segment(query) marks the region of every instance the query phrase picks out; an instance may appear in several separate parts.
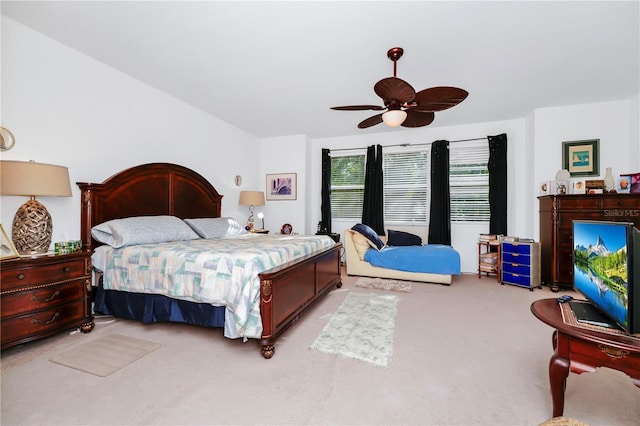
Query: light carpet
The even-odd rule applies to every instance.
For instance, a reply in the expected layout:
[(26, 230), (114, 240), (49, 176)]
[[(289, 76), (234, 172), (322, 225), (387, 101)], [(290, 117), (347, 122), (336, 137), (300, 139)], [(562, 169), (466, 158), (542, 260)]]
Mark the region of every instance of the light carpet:
[(392, 279), (375, 278), (367, 277), (360, 277), (355, 284), (356, 287), (371, 289), (394, 291), (403, 292), (411, 292), (412, 288), (411, 282)]
[(385, 367), (389, 364), (393, 351), (393, 340), (397, 303), (400, 296), (370, 293), (350, 292), (311, 346), (312, 349), (331, 354), (336, 354), (361, 360), (376, 365)]
[(117, 334), (109, 334), (48, 359), (52, 362), (101, 377), (108, 376), (159, 348), (160, 344)]

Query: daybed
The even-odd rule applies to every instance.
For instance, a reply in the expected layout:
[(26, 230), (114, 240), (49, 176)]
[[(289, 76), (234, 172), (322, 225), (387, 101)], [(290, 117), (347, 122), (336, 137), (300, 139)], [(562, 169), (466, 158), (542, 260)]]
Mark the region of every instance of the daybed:
[[(307, 253), (284, 247), (286, 242), (275, 239), (296, 239), (292, 236), (240, 235), (239, 239), (253, 239), (252, 249), (232, 254), (215, 250), (195, 253), (196, 248), (188, 246), (186, 253), (190, 263), (179, 257), (166, 257), (192, 241), (196, 246), (208, 245), (210, 239), (197, 234), (194, 239), (182, 237), (157, 244), (147, 244), (144, 232), (130, 233), (143, 239), (119, 247), (119, 234), (113, 233), (118, 244), (108, 244), (107, 250), (97, 250), (104, 240), (94, 228), (98, 225), (127, 223), (154, 218), (164, 219), (168, 217), (185, 224), (181, 219), (200, 218), (219, 223), (221, 214), (221, 196), (209, 182), (196, 172), (178, 165), (166, 163), (153, 163), (130, 168), (109, 178), (102, 183), (77, 183), (81, 190), (81, 237), (84, 249), (92, 251), (95, 258), (100, 251), (111, 252), (111, 258), (98, 260), (106, 270), (112, 264), (118, 268), (110, 274), (103, 271), (100, 281), (93, 283), (96, 311), (146, 322), (173, 321), (212, 327), (225, 327), (226, 337), (258, 338), (263, 358), (271, 358), (275, 350), (273, 341), (332, 288), (341, 286), (340, 267), (341, 245), (327, 237), (305, 236), (314, 251)], [(145, 266), (159, 268), (180, 270), (181, 277), (156, 274), (148, 283), (144, 270), (131, 269), (137, 267), (128, 259), (138, 256)], [(234, 291), (247, 302), (240, 305), (199, 301), (206, 296)], [(228, 319), (247, 324), (246, 328), (259, 335), (244, 334), (245, 328), (239, 327), (235, 336), (227, 334)], [(121, 291), (117, 288), (124, 283), (115, 277), (122, 274), (131, 285), (144, 285), (140, 291)], [(193, 275), (193, 282), (184, 281), (190, 293), (175, 295), (175, 280), (184, 280)], [(144, 246), (153, 248), (151, 254), (130, 254)], [(257, 247), (271, 245), (273, 251), (261, 252)], [(233, 289), (239, 275), (241, 289)], [(166, 295), (157, 292), (170, 289)], [(228, 246), (233, 241), (220, 241)], [(222, 280), (224, 289), (217, 286)]]
[[(364, 260), (365, 250), (375, 250), (375, 248), (365, 246), (360, 241), (358, 245), (354, 243), (354, 236), (358, 239), (358, 232), (351, 230), (346, 230), (344, 240), (347, 274), (350, 275), (374, 277), (424, 282), (435, 283), (446, 285), (451, 285), (453, 275), (459, 275), (459, 256), (457, 272), (443, 274), (441, 273), (419, 272), (411, 272), (383, 267), (375, 266)], [(380, 236), (380, 239), (386, 242), (386, 236)]]

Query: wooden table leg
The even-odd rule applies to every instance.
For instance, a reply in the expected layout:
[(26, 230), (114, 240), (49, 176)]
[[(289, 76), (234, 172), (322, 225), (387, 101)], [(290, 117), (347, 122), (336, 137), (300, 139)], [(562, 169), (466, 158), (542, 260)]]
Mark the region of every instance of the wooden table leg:
[(551, 358), (549, 366), (549, 374), (553, 408), (553, 417), (559, 417), (563, 415), (564, 405), (564, 395), (566, 386), (566, 382), (569, 372), (570, 365), (569, 361), (555, 354)]

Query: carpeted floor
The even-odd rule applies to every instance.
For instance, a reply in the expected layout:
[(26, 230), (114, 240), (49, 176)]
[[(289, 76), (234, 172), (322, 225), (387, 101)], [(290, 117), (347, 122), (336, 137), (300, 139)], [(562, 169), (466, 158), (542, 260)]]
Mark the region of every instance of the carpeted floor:
[(412, 286), (411, 282), (392, 279), (388, 279), (368, 277), (359, 277), (355, 284), (356, 287), (371, 289), (404, 292), (411, 292)]

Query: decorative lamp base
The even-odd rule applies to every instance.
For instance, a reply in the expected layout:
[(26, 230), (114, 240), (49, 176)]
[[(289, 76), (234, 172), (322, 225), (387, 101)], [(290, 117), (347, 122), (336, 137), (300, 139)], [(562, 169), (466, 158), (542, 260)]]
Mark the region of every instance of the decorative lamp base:
[(46, 253), (51, 245), (52, 235), (52, 220), (50, 215), (46, 208), (33, 197), (19, 208), (14, 217), (12, 228), (12, 239), (17, 251), (21, 254), (33, 254)]

